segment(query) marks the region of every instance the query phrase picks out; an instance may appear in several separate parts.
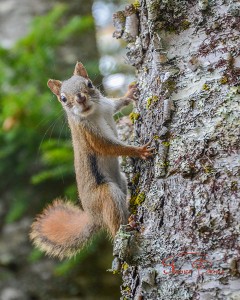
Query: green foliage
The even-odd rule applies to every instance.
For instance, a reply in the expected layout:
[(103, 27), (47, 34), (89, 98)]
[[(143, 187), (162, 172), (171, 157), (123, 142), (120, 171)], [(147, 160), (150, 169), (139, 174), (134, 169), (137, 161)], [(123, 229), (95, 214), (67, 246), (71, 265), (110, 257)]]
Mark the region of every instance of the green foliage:
[(11, 205), (9, 211), (6, 216), (5, 218), (5, 222), (7, 223), (11, 223), (20, 218), (26, 210), (28, 205), (25, 200), (26, 199), (21, 199), (20, 197), (17, 199), (13, 199), (15, 200), (11, 202)]
[[(94, 25), (92, 16), (74, 17), (66, 23), (67, 8), (59, 4), (47, 15), (36, 17), (33, 21), (29, 34), (17, 42), (13, 48), (9, 49), (0, 48), (0, 104), (0, 157), (1, 161), (0, 168), (0, 189), (4, 206), (8, 210), (1, 222), (10, 223), (20, 219), (25, 213), (34, 217), (45, 205), (46, 201), (50, 201), (59, 196), (75, 200), (77, 195), (73, 162), (73, 152), (69, 129), (61, 105), (47, 87), (48, 78), (60, 79), (69, 77), (69, 72), (61, 64), (61, 58), (58, 54), (59, 48), (76, 36), (80, 37), (92, 31)], [(74, 259), (60, 263), (56, 268), (55, 275), (67, 274), (76, 264), (86, 259), (90, 255), (95, 255), (98, 251), (100, 237), (96, 237), (91, 244), (87, 247)], [(33, 247), (27, 261), (34, 263), (42, 258), (43, 253)], [(94, 78), (97, 72), (97, 63), (92, 59), (87, 67), (90, 77)]]
[(42, 143), (40, 147), (42, 153), (42, 164), (49, 168), (32, 176), (31, 180), (33, 184), (38, 184), (50, 179), (61, 179), (63, 174), (65, 175), (73, 175), (73, 160), (72, 145), (70, 140), (61, 140), (61, 145), (58, 140), (53, 138)]
[(28, 257), (28, 261), (32, 263), (39, 261), (43, 256), (44, 255), (43, 252), (42, 252), (39, 250), (35, 248), (33, 249), (32, 250), (29, 256)]
[[(36, 17), (33, 22), (29, 34), (17, 42), (13, 48), (9, 49), (0, 48), (0, 104), (0, 157), (1, 161), (0, 168), (0, 178), (1, 176), (0, 188), (2, 196), (10, 199), (7, 205), (9, 209), (5, 221), (10, 222), (18, 220), (27, 209), (33, 210), (36, 203), (38, 208), (41, 198), (41, 207), (49, 198), (49, 194), (62, 195), (66, 189), (68, 195), (76, 195), (76, 188), (72, 187), (75, 182), (73, 166), (73, 156), (68, 127), (65, 121), (61, 106), (48, 89), (46, 85), (48, 78), (60, 78), (70, 74), (63, 74), (61, 65), (55, 65), (59, 59), (57, 53), (58, 47), (65, 44), (75, 35), (79, 36), (92, 29), (94, 25), (92, 16), (74, 17), (67, 23), (62, 21), (67, 14), (65, 5), (58, 5), (47, 15)], [(41, 193), (38, 192), (41, 187)]]

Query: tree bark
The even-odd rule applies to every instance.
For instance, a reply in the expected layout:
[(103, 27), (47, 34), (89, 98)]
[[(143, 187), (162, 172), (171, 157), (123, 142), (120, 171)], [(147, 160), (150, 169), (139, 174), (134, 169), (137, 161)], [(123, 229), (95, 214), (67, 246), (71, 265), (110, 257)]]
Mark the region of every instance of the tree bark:
[(130, 182), (131, 197), (130, 202), (131, 217), (128, 225), (122, 226), (114, 242), (114, 259), (113, 270), (120, 270), (123, 281), (121, 288), (122, 299), (157, 299), (166, 300), (199, 299), (203, 300), (228, 299), (240, 299), (240, 256), (239, 252), (240, 206), (238, 189), (239, 181), (240, 160), (238, 154), (239, 147), (240, 49), (239, 45), (240, 11), (239, 2), (227, 0), (203, 1), (142, 0), (114, 15), (115, 37), (121, 37), (128, 42), (128, 63), (136, 67), (140, 96), (131, 117), (134, 122), (134, 135), (135, 141), (142, 144), (150, 140), (156, 149), (153, 158), (147, 161), (133, 160), (127, 169), (131, 169)]

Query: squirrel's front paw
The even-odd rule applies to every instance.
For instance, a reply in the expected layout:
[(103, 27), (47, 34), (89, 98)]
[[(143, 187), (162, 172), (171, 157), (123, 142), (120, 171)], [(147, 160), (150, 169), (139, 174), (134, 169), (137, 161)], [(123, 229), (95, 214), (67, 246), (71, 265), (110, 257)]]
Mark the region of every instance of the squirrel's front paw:
[(126, 97), (131, 99), (133, 100), (137, 100), (139, 96), (139, 91), (137, 85), (137, 84), (138, 83), (134, 82), (132, 83), (128, 86), (128, 90), (126, 94)]
[(145, 160), (154, 154), (151, 152), (156, 149), (154, 148), (148, 148), (151, 143), (151, 141), (147, 143), (141, 147), (138, 147), (138, 153), (140, 158)]

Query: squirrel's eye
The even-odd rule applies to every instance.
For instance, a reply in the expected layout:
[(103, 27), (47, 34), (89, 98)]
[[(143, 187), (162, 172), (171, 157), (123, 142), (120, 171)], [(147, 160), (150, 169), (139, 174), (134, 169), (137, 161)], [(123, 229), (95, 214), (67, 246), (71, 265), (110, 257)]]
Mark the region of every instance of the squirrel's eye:
[(88, 84), (88, 88), (93, 88), (93, 86), (91, 82), (89, 80)]
[(65, 95), (63, 94), (61, 94), (60, 98), (62, 102), (66, 103), (67, 101), (67, 99)]

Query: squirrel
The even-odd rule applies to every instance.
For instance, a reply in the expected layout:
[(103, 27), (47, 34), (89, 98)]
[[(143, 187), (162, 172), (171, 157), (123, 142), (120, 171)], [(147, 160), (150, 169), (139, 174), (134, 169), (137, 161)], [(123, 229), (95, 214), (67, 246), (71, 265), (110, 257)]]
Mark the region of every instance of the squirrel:
[(125, 176), (121, 172), (117, 156), (128, 156), (146, 159), (152, 155), (153, 148), (149, 148), (150, 142), (140, 147), (126, 145), (118, 139), (113, 114), (136, 99), (137, 88), (136, 84), (130, 85), (125, 96), (115, 99), (110, 99), (103, 96), (89, 78), (87, 72), (82, 63), (77, 61), (72, 78), (62, 82), (58, 80), (49, 79), (47, 84), (50, 89), (57, 97), (66, 113), (71, 133), (74, 153), (74, 164), (79, 197), (82, 205), (82, 209), (68, 201), (57, 199), (37, 216), (31, 227), (30, 238), (37, 247), (51, 256), (56, 256), (60, 258), (69, 258), (75, 255), (91, 238), (100, 229), (104, 228), (114, 237), (121, 224), (126, 224), (128, 219), (127, 196), (127, 182)]

